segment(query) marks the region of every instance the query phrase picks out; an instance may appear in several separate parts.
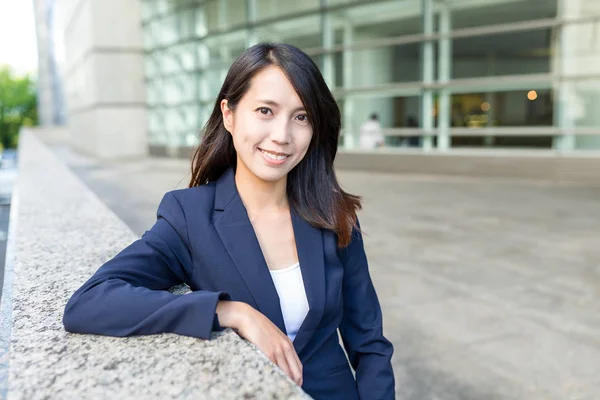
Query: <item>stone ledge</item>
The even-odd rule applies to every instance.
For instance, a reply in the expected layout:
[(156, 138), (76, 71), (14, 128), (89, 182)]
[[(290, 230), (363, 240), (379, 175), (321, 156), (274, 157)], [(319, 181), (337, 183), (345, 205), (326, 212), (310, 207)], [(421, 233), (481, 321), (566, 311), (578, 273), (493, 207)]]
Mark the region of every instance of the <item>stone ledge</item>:
[(137, 238), (29, 129), (21, 133), (19, 156), (19, 175), (13, 199), (5, 282), (2, 295), (0, 337), (0, 397), (14, 399), (69, 398), (136, 398), (303, 399), (310, 398), (254, 347), (229, 330), (217, 334), (209, 341), (169, 334), (124, 338), (69, 334), (63, 329), (62, 316), (67, 299), (99, 266)]

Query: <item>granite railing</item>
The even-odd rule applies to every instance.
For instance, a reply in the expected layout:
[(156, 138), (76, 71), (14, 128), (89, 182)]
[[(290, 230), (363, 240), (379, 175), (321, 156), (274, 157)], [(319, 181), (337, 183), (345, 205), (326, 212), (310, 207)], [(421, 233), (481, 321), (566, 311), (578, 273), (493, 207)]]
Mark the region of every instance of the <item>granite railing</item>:
[(97, 268), (136, 238), (129, 228), (104, 205), (52, 152), (32, 131), (22, 131), (19, 152), (19, 174), (13, 194), (7, 259), (1, 304), (0, 357), (0, 397), (11, 399), (87, 399), (98, 398), (121, 399), (133, 398), (232, 399), (304, 399), (309, 397), (266, 358), (261, 352), (230, 330), (216, 334), (208, 341), (170, 334), (123, 338), (66, 333), (62, 323), (63, 310), (68, 298)]

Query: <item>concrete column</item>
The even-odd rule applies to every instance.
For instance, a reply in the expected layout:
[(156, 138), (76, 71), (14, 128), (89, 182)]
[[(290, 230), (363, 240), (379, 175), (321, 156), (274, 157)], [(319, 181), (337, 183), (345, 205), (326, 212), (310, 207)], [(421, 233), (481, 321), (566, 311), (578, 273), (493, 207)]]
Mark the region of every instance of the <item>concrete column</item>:
[(227, 23), (227, 17), (228, 11), (227, 0), (218, 0), (218, 25), (219, 29), (222, 29), (226, 27)]
[[(207, 46), (202, 41), (197, 44), (197, 63), (196, 67), (202, 70), (208, 67), (209, 63), (210, 54)], [(215, 95), (210, 93), (210, 90), (206, 72), (201, 72), (199, 79), (199, 94), (198, 98), (202, 100), (208, 100)], [(206, 15), (204, 8), (198, 9), (196, 21), (197, 29), (204, 35), (208, 32), (207, 26)]]
[(66, 117), (63, 89), (58, 65), (56, 57), (56, 41), (59, 27), (54, 24), (58, 21), (56, 15), (58, 3), (56, 0), (33, 0), (36, 30), (38, 54), (38, 113), (40, 125), (47, 126), (64, 125)]
[(249, 30), (246, 42), (247, 47), (250, 47), (260, 42), (259, 41), (258, 36), (256, 30), (253, 25), (257, 19), (257, 7), (256, 0), (246, 0), (247, 14), (247, 18), (248, 22), (252, 25)]
[[(354, 49), (352, 59), (352, 87), (372, 87), (393, 82), (394, 62), (394, 53), (389, 48), (383, 47), (355, 50)], [(374, 94), (370, 95), (361, 93), (356, 93), (352, 99), (351, 113), (352, 126), (355, 139), (354, 144), (357, 147), (361, 125), (367, 121), (372, 113), (378, 113), (382, 128), (387, 128), (393, 126), (394, 120), (394, 98), (380, 94)], [(374, 36), (354, 31), (354, 38), (357, 42), (369, 40)]]
[[(433, 83), (434, 73), (434, 49), (432, 41), (427, 41), (422, 44), (422, 56), (421, 60), (422, 76), (423, 83), (428, 84)], [(433, 117), (432, 113), (433, 107), (433, 92), (430, 88), (422, 91), (421, 102), (421, 127), (425, 130), (431, 130), (433, 127)], [(423, 34), (428, 35), (433, 34), (434, 30), (433, 0), (421, 0)], [(433, 141), (431, 136), (425, 135), (422, 141), (422, 148), (426, 151), (432, 150), (433, 145)]]
[[(329, 51), (334, 45), (334, 33), (331, 13), (322, 13), (321, 18), (322, 46)], [(335, 74), (333, 58), (333, 54), (329, 53), (325, 53), (322, 57), (323, 62), (322, 69), (322, 73), (325, 80), (330, 88), (335, 87)], [(321, 0), (321, 6), (326, 7), (330, 1), (327, 0)]]
[[(494, 97), (491, 92), (485, 92), (485, 101), (490, 105), (490, 109), (487, 113), (489, 119), (488, 120), (487, 127), (491, 126), (495, 117), (495, 110)], [(486, 58), (486, 71), (488, 76), (493, 76), (495, 68), (495, 55), (490, 53)], [(495, 143), (495, 136), (491, 135), (483, 137), (485, 147), (493, 147)]]
[[(438, 127), (439, 131), (437, 145), (440, 150), (447, 150), (450, 146), (450, 139), (449, 132), (451, 124), (450, 118), (451, 110), (451, 97), (449, 89), (444, 88), (439, 91)], [(443, 83), (448, 82), (451, 78), (452, 52), (452, 39), (447, 36), (440, 38), (438, 49), (438, 82)], [(439, 33), (442, 35), (448, 35), (451, 30), (451, 11), (449, 7), (446, 3), (442, 3), (439, 8), (440, 12), (439, 17)]]
[[(556, 123), (559, 127), (567, 129), (578, 127), (591, 127), (600, 129), (600, 113), (598, 113), (598, 105), (600, 101), (600, 81), (596, 79), (569, 80), (568, 78), (579, 78), (591, 75), (600, 76), (600, 42), (597, 37), (599, 23), (595, 21), (586, 23), (566, 24), (560, 30), (556, 45), (557, 49), (553, 65), (556, 71), (562, 78), (555, 91), (558, 95), (555, 104)], [(600, 3), (596, 0), (559, 0), (558, 18), (569, 20), (600, 14)], [(554, 146), (557, 150), (566, 151), (574, 149), (600, 149), (600, 135), (565, 135), (554, 140)]]
[[(331, 49), (333, 45), (334, 38), (330, 14), (326, 14), (322, 16), (322, 41), (324, 49)], [(332, 53), (324, 53), (323, 56), (323, 75), (325, 80), (330, 88), (333, 88), (335, 85), (335, 73)]]
[(72, 144), (76, 150), (101, 158), (137, 157), (147, 154), (147, 104), (144, 77), (144, 63), (141, 18), (141, 1), (125, 2), (121, 0), (89, 0), (83, 1), (65, 0), (60, 3), (65, 13), (62, 17), (66, 51), (64, 76), (69, 112), (69, 127)]
[[(218, 25), (220, 29), (224, 28), (227, 24), (227, 12), (228, 14), (227, 0), (219, 0), (219, 20)], [(220, 47), (219, 52), (222, 60), (229, 60), (230, 56), (231, 56), (229, 46), (223, 43)], [(224, 81), (228, 70), (223, 68), (220, 74), (221, 81)]]
[[(358, 127), (353, 125), (352, 120), (354, 113), (354, 100), (350, 97), (345, 97), (343, 107), (344, 140), (344, 148), (353, 148), (358, 142)], [(349, 50), (345, 50), (343, 53), (343, 86), (345, 90), (352, 86), (353, 66), (353, 53)], [(343, 39), (343, 43), (344, 47), (351, 46), (353, 42), (354, 30), (352, 23), (349, 21), (344, 22)]]
[[(496, 116), (495, 111), (496, 104), (495, 103), (495, 96), (489, 92), (485, 92), (485, 101), (490, 107), (487, 112), (488, 120), (486, 126), (489, 127), (493, 127), (493, 122)], [(483, 137), (485, 147), (493, 147), (495, 143), (495, 136), (491, 135), (488, 135)]]

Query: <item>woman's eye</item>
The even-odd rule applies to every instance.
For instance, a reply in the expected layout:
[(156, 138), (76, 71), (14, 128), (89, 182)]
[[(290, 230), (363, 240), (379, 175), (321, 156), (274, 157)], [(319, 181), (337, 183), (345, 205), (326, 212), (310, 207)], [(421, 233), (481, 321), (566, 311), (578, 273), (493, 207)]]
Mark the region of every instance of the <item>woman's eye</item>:
[(266, 107), (260, 107), (258, 110), (261, 114), (266, 115), (268, 115), (270, 111), (270, 109)]
[(301, 114), (303, 115), (299, 115), (298, 114), (297, 119), (302, 122), (306, 122), (308, 119), (307, 115), (305, 115)]

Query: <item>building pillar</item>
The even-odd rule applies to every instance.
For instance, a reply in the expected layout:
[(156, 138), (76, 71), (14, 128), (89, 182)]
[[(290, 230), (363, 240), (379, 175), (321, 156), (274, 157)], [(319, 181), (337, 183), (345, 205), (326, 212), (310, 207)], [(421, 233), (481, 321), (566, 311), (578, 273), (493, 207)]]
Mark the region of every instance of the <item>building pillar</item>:
[[(440, 12), (439, 17), (439, 32), (442, 36), (439, 42), (438, 51), (438, 81), (441, 83), (446, 83), (451, 79), (452, 45), (452, 40), (449, 36), (451, 29), (451, 11), (449, 7), (446, 3), (442, 3), (439, 8)], [(447, 150), (450, 146), (450, 132), (451, 123), (450, 119), (451, 111), (451, 96), (449, 88), (441, 88), (439, 93), (438, 114), (438, 130), (439, 128), (437, 147), (442, 151)]]
[[(434, 78), (434, 50), (433, 41), (427, 40), (422, 44), (421, 61), (422, 82), (427, 85), (432, 85)], [(422, 90), (421, 99), (421, 128), (427, 131), (433, 130), (433, 90), (429, 87)], [(434, 23), (433, 0), (421, 0), (422, 31), (425, 36), (434, 34)], [(431, 135), (427, 134), (423, 136), (422, 145), (423, 150), (428, 151), (433, 148), (433, 141)]]
[[(346, 148), (350, 148), (355, 147), (359, 143), (358, 138), (359, 133), (357, 127), (352, 124), (354, 112), (354, 101), (352, 97), (345, 97), (343, 103), (344, 146)], [(343, 59), (343, 88), (347, 89), (352, 86), (353, 66), (353, 54), (352, 50), (344, 50), (342, 55)], [(345, 21), (343, 31), (343, 46), (346, 48), (353, 44), (354, 36), (354, 29), (352, 23), (349, 21)]]
[[(575, 135), (568, 133), (571, 128), (593, 128), (600, 129), (600, 114), (597, 110), (600, 99), (600, 82), (599, 78), (589, 79), (585, 76), (600, 76), (600, 43), (597, 39), (598, 22), (591, 21), (583, 23), (569, 23), (562, 25), (559, 32), (553, 64), (557, 85), (555, 89), (556, 96), (555, 105), (555, 123), (561, 128), (567, 131), (565, 135), (554, 138), (553, 147), (560, 151), (569, 151), (575, 149), (600, 149), (600, 135)], [(558, 13), (559, 18), (566, 21), (585, 18), (590, 15), (598, 15), (600, 11), (600, 3), (596, 0), (559, 0)]]
[(34, 0), (34, 14), (36, 29), (38, 57), (38, 115), (40, 125), (47, 126), (64, 125), (66, 114), (61, 79), (56, 54), (56, 45), (55, 41), (58, 37), (56, 22), (57, 1), (43, 0)]
[(63, 79), (67, 95), (69, 128), (72, 145), (75, 150), (105, 159), (142, 156), (147, 154), (148, 123), (141, 16), (141, 1), (126, 2), (119, 0), (88, 0), (79, 2), (77, 8), (66, 1), (61, 7), (66, 52)]
[[(334, 33), (332, 23), (332, 17), (330, 13), (321, 14), (322, 40), (322, 45), (324, 49), (328, 51), (332, 49), (334, 45)], [(335, 75), (333, 55), (331, 52), (325, 52), (322, 57), (322, 73), (325, 80), (329, 87), (332, 88), (335, 86)], [(321, 1), (326, 4), (326, 0)]]
[[(489, 92), (485, 92), (485, 102), (489, 104), (489, 109), (487, 112), (488, 120), (486, 126), (489, 127), (493, 125), (493, 121), (495, 118), (495, 109), (494, 98), (493, 93)], [(495, 55), (490, 53), (486, 58), (486, 71), (488, 76), (493, 76), (495, 68)], [(485, 147), (493, 147), (495, 143), (495, 136), (491, 135), (486, 135), (483, 139)]]
[(246, 0), (247, 14), (247, 20), (251, 26), (249, 30), (246, 42), (246, 47), (250, 47), (258, 43), (259, 43), (258, 35), (254, 26), (257, 20), (257, 7), (256, 0)]

